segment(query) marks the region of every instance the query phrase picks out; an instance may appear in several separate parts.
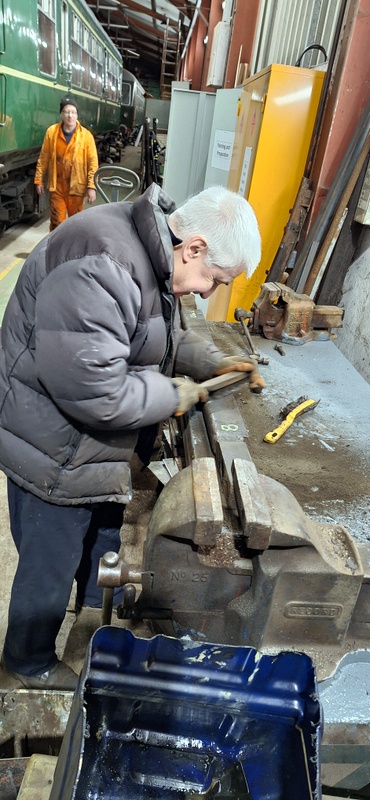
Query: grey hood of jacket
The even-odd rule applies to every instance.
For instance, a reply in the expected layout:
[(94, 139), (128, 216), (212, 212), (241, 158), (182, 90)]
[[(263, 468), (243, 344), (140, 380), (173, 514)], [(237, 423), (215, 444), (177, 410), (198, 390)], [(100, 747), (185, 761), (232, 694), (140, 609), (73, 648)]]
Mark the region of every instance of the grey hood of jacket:
[(167, 377), (176, 373), (187, 374), (196, 379), (205, 379), (211, 376), (223, 355), (215, 346), (180, 328), (177, 304), (170, 288), (174, 253), (166, 217), (174, 208), (173, 201), (155, 183), (133, 203), (115, 203), (95, 207), (70, 218), (36, 246), (24, 265), (4, 315), (0, 356), (0, 466), (16, 483), (48, 502), (64, 505), (112, 500), (127, 503), (131, 496), (130, 463), (140, 430), (164, 420), (175, 412), (178, 400), (176, 387)]

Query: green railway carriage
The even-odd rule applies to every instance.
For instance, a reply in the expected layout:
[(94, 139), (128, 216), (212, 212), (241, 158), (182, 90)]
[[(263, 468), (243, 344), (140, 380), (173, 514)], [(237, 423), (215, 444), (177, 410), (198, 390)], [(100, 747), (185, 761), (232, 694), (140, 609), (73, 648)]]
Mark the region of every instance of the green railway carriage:
[(63, 94), (70, 90), (78, 102), (80, 122), (95, 134), (117, 129), (120, 125), (122, 73), (122, 57), (84, 0), (0, 0), (0, 233), (10, 224), (21, 218), (23, 214), (39, 210), (33, 184), (34, 168), (47, 126), (59, 120), (59, 102)]
[(121, 107), (122, 115), (122, 123), (129, 128), (133, 128), (144, 123), (145, 115), (145, 99), (146, 95), (145, 90), (134, 74), (123, 68), (122, 83), (122, 103)]

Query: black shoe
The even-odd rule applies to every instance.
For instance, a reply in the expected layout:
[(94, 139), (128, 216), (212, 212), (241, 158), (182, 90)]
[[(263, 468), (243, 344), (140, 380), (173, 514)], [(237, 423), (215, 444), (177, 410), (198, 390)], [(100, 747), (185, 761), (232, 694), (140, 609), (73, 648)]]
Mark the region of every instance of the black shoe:
[(23, 686), (28, 689), (43, 689), (66, 690), (75, 690), (78, 682), (78, 677), (76, 673), (62, 661), (58, 661), (55, 666), (42, 674), (28, 675), (19, 674), (8, 669), (2, 661), (2, 665), (7, 673), (21, 682)]

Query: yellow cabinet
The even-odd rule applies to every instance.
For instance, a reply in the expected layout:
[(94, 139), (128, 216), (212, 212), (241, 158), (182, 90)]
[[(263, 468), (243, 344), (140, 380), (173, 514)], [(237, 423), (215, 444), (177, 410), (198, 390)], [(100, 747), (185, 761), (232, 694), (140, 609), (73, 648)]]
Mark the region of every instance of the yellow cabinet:
[(238, 277), (230, 287), (219, 287), (208, 302), (207, 319), (234, 321), (234, 311), (237, 306), (250, 311), (271, 266), (279, 246), (304, 173), (325, 72), (277, 64), (273, 64), (250, 78), (243, 85), (238, 110), (238, 117), (227, 187), (243, 194), (251, 204), (257, 216), (262, 240), (262, 259), (252, 278), (246, 279), (244, 274)]

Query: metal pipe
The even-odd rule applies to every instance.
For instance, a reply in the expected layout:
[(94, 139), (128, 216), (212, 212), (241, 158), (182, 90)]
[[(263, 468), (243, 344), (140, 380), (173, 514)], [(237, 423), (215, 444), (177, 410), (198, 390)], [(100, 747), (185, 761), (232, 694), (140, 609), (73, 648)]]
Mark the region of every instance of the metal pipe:
[(113, 596), (114, 592), (113, 588), (105, 587), (103, 591), (103, 600), (102, 607), (101, 622), (102, 626), (111, 624), (113, 604)]
[(181, 61), (184, 57), (193, 31), (193, 29), (197, 20), (202, 0), (197, 0), (197, 2), (194, 11), (193, 17), (191, 22), (186, 40), (184, 46), (181, 56)]
[(353, 136), (331, 186), (321, 206), (318, 214), (312, 225), (301, 252), (287, 281), (288, 286), (296, 291), (300, 278), (314, 243), (322, 244), (332, 222), (341, 197), (345, 189), (363, 148), (369, 131), (370, 117), (370, 99), (362, 114), (354, 136)]

